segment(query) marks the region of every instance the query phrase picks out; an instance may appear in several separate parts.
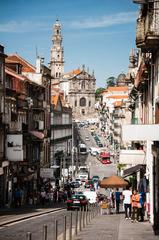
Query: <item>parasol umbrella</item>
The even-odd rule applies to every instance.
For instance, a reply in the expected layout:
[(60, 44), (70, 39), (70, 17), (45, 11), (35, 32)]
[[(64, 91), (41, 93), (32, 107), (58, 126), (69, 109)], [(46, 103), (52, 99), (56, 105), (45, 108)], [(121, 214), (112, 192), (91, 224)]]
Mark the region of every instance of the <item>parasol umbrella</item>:
[(128, 185), (128, 182), (127, 182), (121, 177), (114, 175), (113, 175), (105, 179), (103, 179), (100, 183), (100, 187), (103, 188), (109, 188), (120, 187), (124, 187)]

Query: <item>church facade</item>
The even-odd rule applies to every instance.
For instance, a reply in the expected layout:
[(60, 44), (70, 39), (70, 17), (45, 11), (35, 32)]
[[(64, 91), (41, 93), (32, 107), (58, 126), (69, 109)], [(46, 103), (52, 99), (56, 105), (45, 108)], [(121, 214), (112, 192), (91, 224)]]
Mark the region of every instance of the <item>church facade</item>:
[(95, 109), (94, 110), (95, 102), (95, 92), (96, 80), (94, 76), (94, 73), (91, 74), (87, 71), (86, 71), (84, 66), (83, 65), (81, 69), (73, 70), (73, 71), (69, 73), (64, 75), (60, 80), (60, 87), (64, 92), (66, 101), (69, 103), (73, 110), (73, 116), (76, 120), (77, 119), (81, 117), (89, 117), (94, 115)]
[(62, 46), (61, 23), (57, 20), (53, 28), (53, 44), (51, 50), (51, 62), (50, 62), (52, 82), (52, 88), (55, 87), (62, 91), (64, 95), (65, 100), (72, 109), (73, 113), (73, 117), (76, 119), (87, 117), (95, 117), (95, 98), (96, 80), (93, 72), (89, 74), (89, 70), (86, 70), (84, 65), (79, 69), (74, 70), (68, 73), (64, 74), (64, 51)]

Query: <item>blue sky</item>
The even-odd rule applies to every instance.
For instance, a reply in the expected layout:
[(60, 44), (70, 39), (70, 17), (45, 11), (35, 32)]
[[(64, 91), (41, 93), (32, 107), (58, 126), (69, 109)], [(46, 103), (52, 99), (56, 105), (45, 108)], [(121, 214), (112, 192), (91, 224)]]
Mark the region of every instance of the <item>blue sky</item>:
[(131, 48), (136, 48), (135, 43), (136, 19), (137, 18), (138, 6), (131, 0), (44, 0), (13, 0), (2, 0), (1, 3), (0, 28), (0, 40), (2, 45), (4, 45), (6, 54), (10, 54), (16, 52), (35, 66), (36, 50), (37, 47), (38, 54), (45, 58), (45, 66), (50, 62), (50, 51), (52, 44), (51, 38), (52, 38), (53, 31), (52, 27), (58, 17), (62, 25), (63, 44), (64, 48), (65, 72), (78, 68), (85, 64), (86, 68), (88, 67), (90, 72), (94, 71), (97, 82), (97, 87), (104, 87), (106, 79), (111, 76), (117, 77), (121, 72), (127, 72), (129, 61), (129, 55)]

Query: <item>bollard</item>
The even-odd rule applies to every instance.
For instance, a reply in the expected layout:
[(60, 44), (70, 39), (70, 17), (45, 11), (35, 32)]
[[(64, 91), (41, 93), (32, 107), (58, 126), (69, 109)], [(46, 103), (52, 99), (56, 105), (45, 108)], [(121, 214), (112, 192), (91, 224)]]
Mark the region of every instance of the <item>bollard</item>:
[(79, 229), (81, 232), (82, 228), (82, 212), (80, 207), (80, 214), (79, 225)]
[(97, 216), (97, 204), (95, 204), (95, 216)]
[(86, 206), (86, 225), (88, 225), (88, 206)]
[(55, 240), (59, 239), (58, 238), (58, 222), (56, 218), (55, 221), (55, 227), (54, 231), (55, 235)]
[(44, 225), (43, 228), (43, 240), (47, 240), (47, 225)]
[(89, 224), (91, 220), (91, 206), (89, 204)]
[(32, 237), (31, 232), (27, 232), (27, 240), (32, 240)]
[(75, 229), (75, 235), (79, 234), (78, 233), (78, 211), (76, 209), (76, 218), (75, 222), (76, 220)]
[(72, 212), (70, 215), (70, 223), (69, 236), (69, 240), (72, 240)]
[(83, 213), (83, 229), (85, 226), (85, 215), (84, 206), (82, 211)]
[(91, 204), (91, 221), (93, 217), (93, 206)]
[(95, 216), (95, 204), (93, 202), (93, 219)]
[(63, 236), (63, 240), (66, 240), (66, 216), (64, 216), (64, 227)]

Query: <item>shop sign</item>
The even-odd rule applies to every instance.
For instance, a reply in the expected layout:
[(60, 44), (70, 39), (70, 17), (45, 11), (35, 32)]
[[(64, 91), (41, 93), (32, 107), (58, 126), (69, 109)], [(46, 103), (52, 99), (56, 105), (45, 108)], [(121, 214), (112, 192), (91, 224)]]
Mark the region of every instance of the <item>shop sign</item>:
[(50, 168), (41, 168), (40, 171), (40, 177), (43, 178), (53, 178), (53, 174), (54, 170)]

